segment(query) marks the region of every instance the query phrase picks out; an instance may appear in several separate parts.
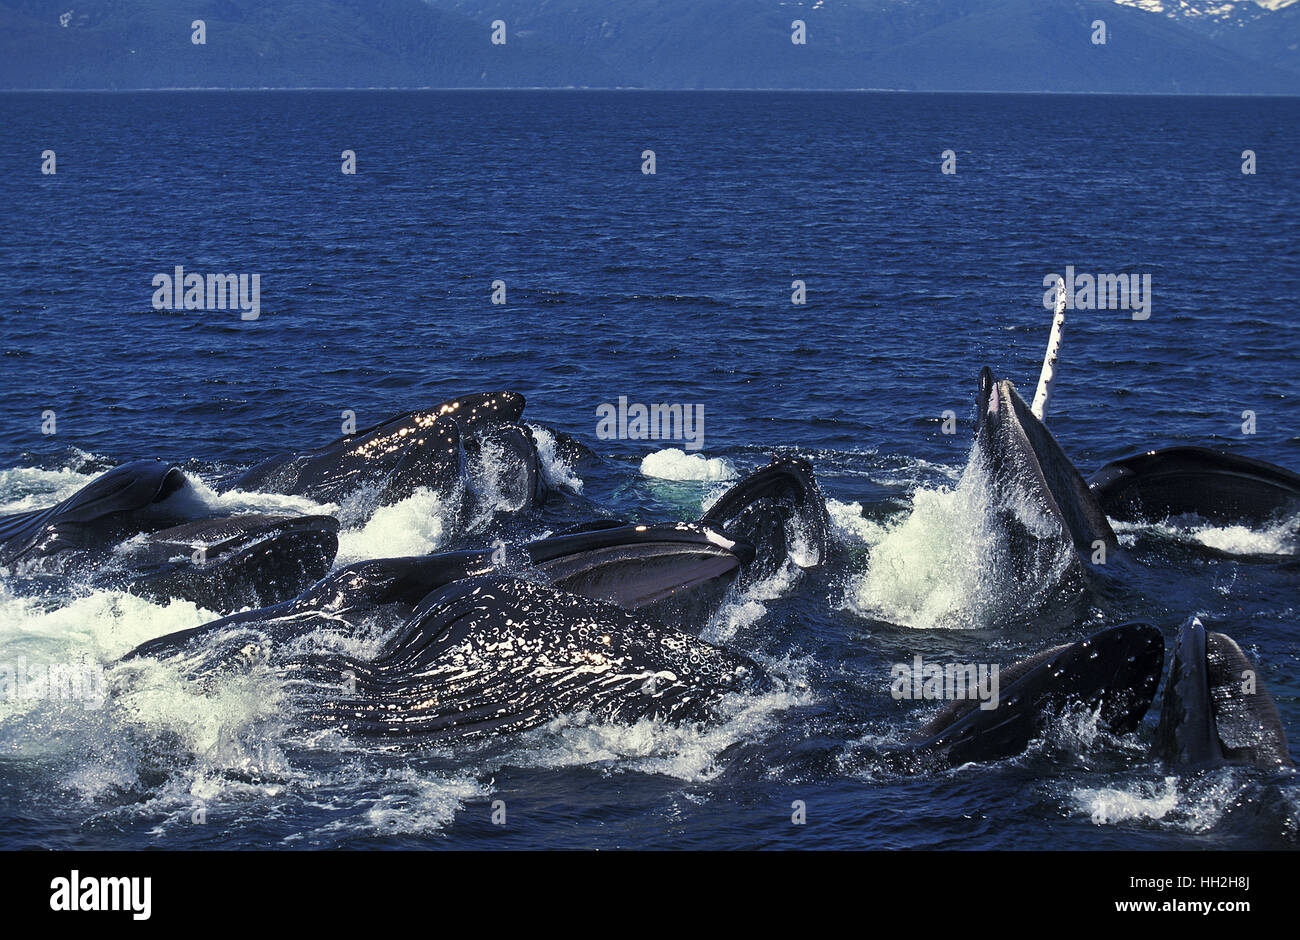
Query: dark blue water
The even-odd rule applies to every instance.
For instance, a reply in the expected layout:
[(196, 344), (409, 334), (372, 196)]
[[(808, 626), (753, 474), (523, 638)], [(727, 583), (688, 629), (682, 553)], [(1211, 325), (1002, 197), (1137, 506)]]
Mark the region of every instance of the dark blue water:
[[(916, 726), (927, 709), (888, 697), (888, 664), (925, 657), (1008, 662), (1045, 645), (1033, 631), (952, 628), (981, 598), (957, 479), (968, 457), (976, 373), (986, 363), (1031, 395), (1047, 334), (1042, 281), (1049, 272), (1150, 273), (1154, 292), (1148, 321), (1121, 310), (1071, 311), (1049, 426), (1083, 472), (1143, 448), (1195, 442), (1300, 468), (1300, 333), (1295, 320), (1300, 100), (886, 94), (266, 92), (0, 95), (0, 317), (0, 504), (44, 505), (121, 459), (172, 458), (199, 476), (338, 437), (341, 411), (365, 423), (471, 391), (510, 387), (528, 396), (527, 419), (574, 433), (606, 458), (583, 482), (585, 496), (640, 519), (691, 518), (724, 486), (667, 457), (663, 477), (643, 474), (640, 461), (665, 443), (595, 440), (595, 408), (614, 401), (703, 403), (706, 456), (742, 473), (783, 447), (811, 458), (831, 507), (843, 560), (775, 596), (736, 600), (710, 635), (757, 658), (784, 681), (783, 693), (735, 707), (713, 727), (616, 729), (575, 722), (489, 745), (412, 755), (276, 734), (276, 704), (248, 688), (136, 698), (93, 714), (24, 705), (0, 719), (0, 847), (473, 846), (1119, 848), (1294, 846), (1300, 838), (1300, 787), (1236, 769), (1173, 777), (1147, 756), (1150, 728), (1119, 741), (1071, 727), (1018, 759), (935, 774), (897, 775), (872, 761), (873, 745)], [(1120, 532), (1139, 562), (1134, 585), (1057, 634), (1070, 641), (1119, 618), (1146, 618), (1171, 634), (1190, 613), (1233, 635), (1257, 663), (1293, 739), (1300, 734), (1295, 569), (1260, 557), (1295, 554), (1295, 532), (1152, 528)], [(143, 639), (195, 624), (197, 612), (99, 593), (46, 610), (0, 591), (0, 656), (84, 656), (108, 663)], [(261, 313), (153, 310), (152, 277), (174, 269), (261, 274)], [(422, 523), (417, 508), (354, 540), (358, 546), (407, 545)], [(340, 173), (340, 151), (356, 151), (357, 175)], [(791, 304), (792, 280), (807, 282), (807, 304)], [(494, 279), (507, 282), (507, 304), (489, 302)], [(508, 824), (491, 824), (492, 801), (505, 800)], [(57, 174), (40, 174), (45, 149), (57, 153)], [(1245, 149), (1257, 153), (1258, 173), (1240, 172)], [(807, 825), (790, 823), (795, 800), (807, 804)], [(656, 151), (657, 174), (640, 172), (645, 149)], [(939, 172), (947, 149), (956, 152), (956, 175)], [(957, 434), (942, 433), (945, 410), (958, 414)], [(44, 411), (55, 412), (58, 433), (42, 434)]]

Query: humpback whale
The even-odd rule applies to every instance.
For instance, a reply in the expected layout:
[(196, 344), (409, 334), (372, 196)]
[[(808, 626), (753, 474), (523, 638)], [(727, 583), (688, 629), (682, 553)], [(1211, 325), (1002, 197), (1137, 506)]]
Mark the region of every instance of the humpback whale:
[(167, 503), (169, 498), (187, 486), (187, 479), (175, 465), (157, 460), (137, 460), (106, 471), (66, 499), (50, 507), (0, 517), (0, 566), (8, 567), (21, 562), (35, 562), (71, 550), (90, 551), (105, 550), (126, 538), (182, 521), (186, 516)]
[[(262, 611), (251, 611), (143, 644), (123, 659), (175, 658), (194, 680), (221, 671), (267, 665), (284, 678), (301, 720), (308, 725), (326, 724), (349, 734), (401, 738), (409, 744), (522, 730), (565, 714), (587, 712), (602, 719), (632, 722), (646, 717), (680, 722), (704, 717), (710, 705), (727, 692), (760, 687), (765, 677), (752, 661), (610, 603), (515, 578), (477, 572), (476, 552), (369, 563), (342, 570), (296, 600)], [(314, 630), (337, 632), (367, 627), (389, 630), (374, 657), (362, 658), (338, 652), (330, 643), (296, 643)]]
[(367, 621), (392, 626), (411, 614), (419, 602), (433, 590), (457, 580), (487, 574), (495, 570), (489, 552), (454, 552), (437, 555), (369, 560), (345, 566), (289, 600), (262, 608), (242, 611), (223, 618), (147, 641), (126, 654), (122, 659), (185, 657), (199, 670), (224, 664), (251, 642), (285, 643), (321, 628), (355, 629)]
[[(701, 641), (695, 636), (740, 571), (755, 560), (754, 546), (709, 522), (631, 525), (609, 520), (589, 523), (504, 554), (485, 549), (363, 562), (340, 569), (289, 601), (241, 613), (147, 642), (123, 657), (178, 660), (193, 678), (254, 663), (269, 663), (304, 695), (303, 720), (331, 723), (347, 732), (419, 739), (519, 730), (568, 712), (583, 710), (610, 720), (694, 719), (721, 694), (761, 682), (761, 672), (751, 661)], [(359, 660), (333, 653), (326, 634), (372, 635), (393, 631), (373, 659)], [(761, 499), (790, 488), (764, 485), (752, 490)], [(812, 477), (795, 466), (792, 472), (807, 485)], [(510, 577), (499, 565), (518, 570), (521, 577)], [(341, 695), (344, 675), (353, 691)], [(743, 500), (728, 503), (743, 515)]]
[(487, 425), (465, 439), (466, 455), (481, 461), (492, 478), (497, 506), (508, 513), (543, 504), (546, 498), (547, 489), (535, 438), (531, 429), (519, 423)]
[(1098, 537), (1111, 546), (1114, 534), (1102, 526), (1107, 516), (1124, 522), (1157, 521), (1180, 515), (1195, 515), (1219, 525), (1264, 525), (1300, 514), (1300, 475), (1262, 460), (1196, 446), (1178, 446), (1153, 450), (1106, 464), (1087, 480), (1088, 496), (1080, 491), (1078, 475), (1042, 425), (1056, 377), (1067, 304), (1067, 289), (1063, 279), (1057, 278), (1054, 320), (1032, 407), (1026, 409), (1013, 390), (985, 392), (994, 385), (991, 374), (981, 373), (981, 415), (985, 405), (995, 410), (1001, 402), (1010, 398), (1016, 421), (1044, 471), (1045, 482), (1064, 522), (1081, 551)]
[(1127, 733), (1137, 728), (1158, 690), (1165, 646), (1160, 631), (1150, 624), (1132, 623), (1111, 627), (1077, 643), (1055, 646), (1001, 670), (999, 679), (1001, 690), (997, 707), (984, 711), (977, 700), (955, 700), (909, 738), (914, 751), (927, 759), (953, 764), (1001, 759), (1023, 751), (1030, 741), (1041, 734), (1049, 717), (1072, 703), (1098, 710), (1101, 722), (1114, 733)]
[(523, 396), (510, 391), (468, 395), (425, 410), (405, 413), (341, 438), (318, 450), (276, 455), (221, 483), (223, 489), (255, 490), (305, 496), (320, 502), (340, 502), (363, 488), (378, 488), (383, 505), (408, 497), (419, 486), (449, 491), (461, 480), (464, 470), (463, 436), (477, 436), (493, 425), (518, 424), (525, 404)]
[(1009, 380), (997, 381), (989, 367), (981, 370), (977, 395), (976, 445), (983, 456), (993, 485), (999, 492), (1020, 494), (1029, 498), (1080, 552), (1090, 554), (1101, 544), (1110, 550), (1118, 547), (1118, 540), (1101, 507), (1080, 474), (1049, 430), (1023, 401)]
[(267, 459), (222, 485), (223, 489), (251, 490), (305, 496), (319, 502), (339, 503), (363, 489), (377, 489), (379, 505), (396, 503), (423, 486), (450, 493), (460, 481), (465, 470), (460, 428), (454, 419), (441, 414), (427, 422), (411, 415), (364, 431), (315, 452), (287, 454)]
[(645, 718), (679, 722), (703, 719), (722, 694), (762, 687), (762, 671), (750, 660), (673, 629), (649, 622), (613, 605), (517, 579), (486, 576), (458, 581), (428, 596), (372, 659), (363, 661), (335, 654), (298, 656), (285, 665), (288, 676), (312, 689), (305, 708), (306, 721), (331, 725), (348, 734), (401, 739), (408, 743), (523, 731), (565, 714), (588, 713), (601, 720), (631, 723)]
[[(808, 461), (779, 457), (730, 489), (699, 523), (637, 524), (598, 519), (508, 551), (482, 549), (362, 562), (335, 572), (293, 598), (146, 642), (123, 658), (175, 660), (194, 677), (257, 663), (271, 664), (303, 696), (303, 720), (326, 722), (352, 733), (423, 739), (518, 730), (578, 709), (612, 720), (697, 718), (718, 695), (763, 681), (761, 671), (749, 660), (699, 640), (698, 633), (737, 577), (774, 572), (789, 557), (808, 567), (826, 558), (829, 525), (823, 501)], [(483, 432), (476, 446), (487, 449), (502, 440), (516, 455), (536, 449), (526, 428), (502, 422)], [(350, 658), (336, 652), (331, 634), (386, 638), (374, 658)], [(530, 473), (523, 473), (522, 500), (534, 498)]]
[(1159, 753), (1170, 764), (1195, 768), (1227, 763), (1244, 764), (1266, 769), (1293, 768), (1278, 711), (1252, 664), (1233, 639), (1224, 634), (1207, 631), (1199, 619), (1192, 616), (1180, 628), (1170, 659), (1157, 734)]
[[(1076, 643), (1052, 647), (1000, 670), (1001, 695), (995, 707), (987, 710), (972, 698), (954, 701), (907, 739), (913, 753), (928, 761), (951, 765), (1000, 759), (1018, 754), (1043, 731), (1048, 719), (1069, 704), (1095, 709), (1103, 726), (1118, 735), (1136, 730), (1154, 701), (1166, 659), (1162, 634), (1151, 624), (1131, 623), (1112, 627)], [(1230, 636), (1206, 631), (1195, 616), (1181, 626), (1167, 662), (1154, 753), (1173, 769), (1196, 769), (1230, 763), (1270, 770), (1293, 768), (1278, 711), (1249, 660)]]
[(93, 587), (127, 590), (153, 600), (185, 599), (217, 612), (278, 602), (294, 596), (327, 573), (337, 552), (337, 521), (327, 516), (290, 517), (259, 514), (193, 519), (206, 510), (194, 501), (178, 497), (190, 485), (182, 472), (170, 463), (141, 459), (106, 471), (68, 498), (50, 507), (0, 518), (0, 565), (18, 567), (25, 572), (77, 576)]
[(1109, 517), (1128, 522), (1139, 520), (1157, 521), (1176, 516), (1194, 514), (1216, 524), (1248, 524), (1256, 527), (1300, 514), (1300, 475), (1262, 460), (1196, 446), (1179, 446), (1153, 450), (1106, 464), (1088, 479), (1088, 488)]
[(989, 624), (1022, 623), (1030, 619), (1046, 623), (1042, 615), (1050, 609), (1050, 621), (1062, 625), (1082, 612), (1079, 605), (1104, 595), (1113, 579), (1111, 569), (1123, 564), (1115, 532), (1081, 476), (1049, 430), (1025, 403), (1010, 380), (998, 381), (986, 366), (980, 373), (976, 395), (975, 434), (969, 462), (964, 472), (966, 483), (987, 490), (981, 510), (983, 541), (977, 546), (990, 583), (998, 587), (988, 593), (980, 618)]
[(594, 599), (603, 600), (695, 633), (719, 605), (728, 587), (755, 555), (752, 545), (738, 538), (729, 538), (710, 524), (666, 523), (651, 525), (623, 525), (566, 533), (525, 545), (531, 565), (554, 587)]
[(147, 642), (131, 652), (128, 657), (170, 655), (190, 648), (194, 642), (254, 623), (282, 639), (334, 622), (356, 624), (379, 613), (388, 618), (408, 616), (423, 596), (456, 580), (511, 571), (568, 592), (611, 603), (655, 621), (697, 633), (743, 565), (754, 558), (752, 547), (701, 524), (625, 525), (612, 522), (532, 542), (498, 560), (493, 549), (464, 550), (425, 556), (368, 560), (343, 567), (289, 600), (240, 613)]
[(810, 463), (806, 459), (777, 455), (767, 464), (736, 483), (708, 509), (701, 521), (718, 527), (732, 537), (743, 539), (753, 546), (756, 560), (745, 568), (743, 580), (747, 582), (759, 581), (775, 573), (789, 558), (804, 569), (818, 567), (826, 561), (829, 545), (829, 520), (824, 499), (816, 482)]
[(247, 607), (260, 607), (288, 600), (328, 574), (338, 549), (338, 522), (332, 517), (253, 514), (195, 521), (156, 532), (123, 545), (105, 582), (124, 581), (125, 589), (158, 602), (180, 597), (210, 611), (225, 612)]

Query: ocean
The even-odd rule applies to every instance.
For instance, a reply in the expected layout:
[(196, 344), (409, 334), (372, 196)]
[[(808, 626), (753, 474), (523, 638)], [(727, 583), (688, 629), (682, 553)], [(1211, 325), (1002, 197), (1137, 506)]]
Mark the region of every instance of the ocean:
[[(213, 480), (269, 455), (336, 439), (346, 412), (362, 425), (471, 392), (509, 388), (527, 396), (526, 421), (576, 436), (602, 458), (570, 484), (611, 515), (638, 521), (693, 519), (735, 479), (781, 451), (811, 460), (833, 521), (834, 564), (730, 598), (703, 636), (754, 658), (777, 680), (768, 693), (733, 697), (704, 725), (605, 725), (580, 715), (486, 743), (413, 751), (287, 731), (277, 689), (235, 680), (202, 690), (179, 682), (110, 696), (102, 707), (0, 696), (0, 848), (825, 848), (1062, 849), (1293, 848), (1300, 844), (1300, 783), (1237, 767), (1175, 774), (1151, 756), (1152, 723), (1118, 738), (1067, 715), (1022, 756), (938, 772), (898, 773), (875, 755), (935, 712), (933, 703), (892, 699), (889, 666), (914, 658), (1005, 663), (1125, 620), (1149, 620), (1170, 637), (1190, 614), (1233, 636), (1258, 666), (1293, 741), (1300, 735), (1300, 647), (1296, 645), (1299, 526), (1119, 525), (1133, 571), (1120, 591), (1068, 622), (992, 624), (987, 615), (1033, 595), (984, 564), (988, 496), (969, 464), (977, 374), (985, 364), (1032, 395), (1052, 316), (1042, 299), (1051, 274), (1134, 275), (1150, 284), (1149, 306), (1070, 310), (1047, 424), (1082, 473), (1147, 448), (1208, 445), (1300, 470), (1300, 331), (1296, 318), (1300, 99), (878, 93), (415, 91), (0, 93), (0, 318), (0, 514), (51, 504), (118, 462), (152, 456), (178, 462), (213, 505), (228, 509), (319, 509), (303, 498), (213, 491)], [(80, 661), (105, 667), (145, 640), (215, 618), (192, 604), (95, 589), (32, 598), (0, 577), (0, 663)], [(437, 504), (422, 494), (343, 526), (340, 561), (447, 548)], [(184, 271), (259, 275), (257, 319), (233, 309), (155, 309), (155, 277)], [(701, 443), (598, 437), (598, 412), (622, 399), (702, 410)]]

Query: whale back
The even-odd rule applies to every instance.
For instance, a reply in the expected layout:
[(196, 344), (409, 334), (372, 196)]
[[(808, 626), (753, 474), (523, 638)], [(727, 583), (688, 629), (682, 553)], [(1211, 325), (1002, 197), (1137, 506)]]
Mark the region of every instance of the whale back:
[(403, 499), (420, 486), (448, 490), (464, 475), (462, 435), (476, 433), (495, 424), (516, 422), (521, 418), (525, 399), (517, 393), (505, 391), (465, 396), (426, 410), (407, 412), (338, 439), (314, 451), (283, 454), (267, 459), (222, 484), (227, 489), (255, 490), (305, 496), (321, 502), (340, 502), (364, 487), (380, 487), (382, 504)]

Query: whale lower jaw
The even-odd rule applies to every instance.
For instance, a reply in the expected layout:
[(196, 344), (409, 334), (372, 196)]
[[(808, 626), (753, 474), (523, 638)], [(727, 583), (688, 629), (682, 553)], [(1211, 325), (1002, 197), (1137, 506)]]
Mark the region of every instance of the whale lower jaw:
[(1133, 623), (1112, 627), (1077, 643), (1053, 647), (1001, 670), (999, 698), (994, 708), (984, 710), (976, 700), (955, 701), (912, 737), (911, 742), (916, 752), (952, 765), (1005, 758), (1021, 752), (1042, 733), (1048, 720), (1068, 707), (1080, 706), (1096, 710), (1103, 725), (1114, 733), (1128, 733), (1137, 727), (1157, 693), (1164, 654), (1163, 636), (1151, 624)]
[(1183, 515), (1196, 515), (1218, 525), (1246, 524), (1257, 527), (1300, 513), (1300, 475), (1261, 460), (1200, 447), (1178, 446), (1149, 451), (1106, 464), (1088, 479), (1088, 486), (1108, 516), (1124, 521), (1156, 521)]

